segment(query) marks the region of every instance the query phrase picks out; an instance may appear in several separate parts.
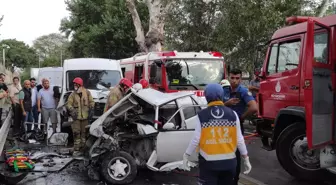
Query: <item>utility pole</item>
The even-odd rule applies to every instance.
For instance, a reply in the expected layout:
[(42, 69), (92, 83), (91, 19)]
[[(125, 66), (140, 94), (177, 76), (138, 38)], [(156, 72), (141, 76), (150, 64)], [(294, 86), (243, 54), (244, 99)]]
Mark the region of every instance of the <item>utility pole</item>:
[(39, 54), (39, 68), (40, 70), (41, 60), (41, 56)]
[(62, 54), (62, 50), (61, 48), (61, 53), (60, 57), (61, 67), (63, 66), (63, 62), (62, 59), (63, 61), (62, 57), (63, 53)]
[(5, 57), (5, 51), (6, 49), (10, 49), (10, 47), (8, 45), (4, 44), (2, 45), (3, 51), (3, 65), (5, 68), (5, 62), (6, 58)]

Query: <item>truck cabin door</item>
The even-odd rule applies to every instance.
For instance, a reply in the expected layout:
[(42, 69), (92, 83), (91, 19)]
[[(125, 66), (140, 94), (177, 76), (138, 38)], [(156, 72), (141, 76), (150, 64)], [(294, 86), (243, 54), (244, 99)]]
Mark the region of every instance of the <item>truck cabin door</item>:
[(303, 74), (304, 104), (305, 110), (307, 139), (309, 148), (313, 149), (325, 146), (333, 142), (333, 135), (334, 131), (333, 120), (334, 120), (333, 115), (334, 110), (333, 99), (334, 99), (333, 94), (334, 85), (332, 76), (333, 74), (330, 51), (331, 35), (331, 28), (313, 19), (309, 18), (307, 22), (307, 30), (305, 44), (305, 56)]

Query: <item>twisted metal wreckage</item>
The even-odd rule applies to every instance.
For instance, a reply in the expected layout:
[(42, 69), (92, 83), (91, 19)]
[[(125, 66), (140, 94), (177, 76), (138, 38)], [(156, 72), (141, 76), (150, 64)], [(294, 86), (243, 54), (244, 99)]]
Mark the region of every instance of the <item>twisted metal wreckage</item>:
[[(193, 135), (195, 124), (195, 119), (197, 119), (197, 112), (205, 106), (193, 92), (163, 93), (153, 89), (134, 89), (132, 88), (127, 95), (96, 120), (89, 127), (90, 135), (86, 144), (85, 160), (90, 162), (88, 169), (90, 173), (96, 175), (90, 177), (102, 177), (105, 182), (113, 184), (127, 184), (133, 181), (136, 177), (138, 168), (147, 168), (156, 172), (171, 171), (182, 167), (182, 157)], [(11, 111), (3, 124), (3, 126), (0, 131), (1, 136), (7, 136), (10, 125)], [(63, 166), (56, 170), (62, 170), (73, 158), (66, 158), (53, 154), (59, 161), (66, 160)], [(2, 152), (6, 137), (1, 137), (0, 150)], [(51, 154), (39, 154), (33, 159), (42, 158)], [(197, 155), (195, 151), (191, 159), (197, 163)], [(25, 174), (15, 177), (17, 182), (23, 179)], [(196, 163), (192, 163), (191, 166), (195, 167)]]

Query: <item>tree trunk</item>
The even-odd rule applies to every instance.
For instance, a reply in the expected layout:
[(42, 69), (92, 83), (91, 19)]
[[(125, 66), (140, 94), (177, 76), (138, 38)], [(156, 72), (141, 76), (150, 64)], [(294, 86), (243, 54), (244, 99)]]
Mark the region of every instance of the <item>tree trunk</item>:
[(145, 37), (144, 31), (141, 24), (141, 21), (135, 6), (134, 0), (126, 0), (126, 4), (132, 16), (133, 21), (136, 31), (137, 37), (136, 35), (136, 40), (139, 46), (141, 51), (146, 52), (157, 51), (161, 51), (163, 45), (164, 39), (164, 25), (167, 12), (174, 0), (145, 0), (146, 5), (149, 11), (149, 29)]
[(328, 8), (328, 7), (331, 2), (330, 0), (323, 0), (319, 8), (319, 10), (317, 14), (318, 17), (323, 17), (325, 14)]
[(144, 32), (139, 15), (136, 9), (136, 7), (134, 1), (135, 0), (126, 0), (126, 5), (128, 9), (131, 14), (133, 21), (134, 26), (136, 31), (136, 37), (135, 39), (139, 46), (140, 51), (145, 52), (149, 51), (148, 50), (145, 44), (145, 39)]

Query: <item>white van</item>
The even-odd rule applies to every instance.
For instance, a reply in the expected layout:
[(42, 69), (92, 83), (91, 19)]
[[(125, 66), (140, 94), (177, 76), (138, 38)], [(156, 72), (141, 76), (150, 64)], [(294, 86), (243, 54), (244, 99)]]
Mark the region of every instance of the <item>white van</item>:
[(84, 83), (84, 87), (90, 91), (96, 104), (95, 103), (94, 117), (96, 118), (102, 115), (103, 111), (106, 101), (106, 96), (108, 95), (110, 88), (118, 84), (118, 83), (122, 77), (122, 73), (120, 65), (117, 60), (96, 58), (80, 58), (76, 59), (69, 59), (64, 61), (63, 70), (63, 74), (62, 93), (60, 102), (59, 107), (63, 105), (66, 101), (68, 96), (74, 89), (73, 82), (74, 78), (78, 77), (82, 78)]
[(49, 79), (50, 85), (53, 86), (57, 86), (62, 87), (63, 67), (46, 67), (44, 68), (40, 68), (38, 72), (38, 76), (37, 81), (38, 84), (41, 84), (42, 79), (45, 78)]

